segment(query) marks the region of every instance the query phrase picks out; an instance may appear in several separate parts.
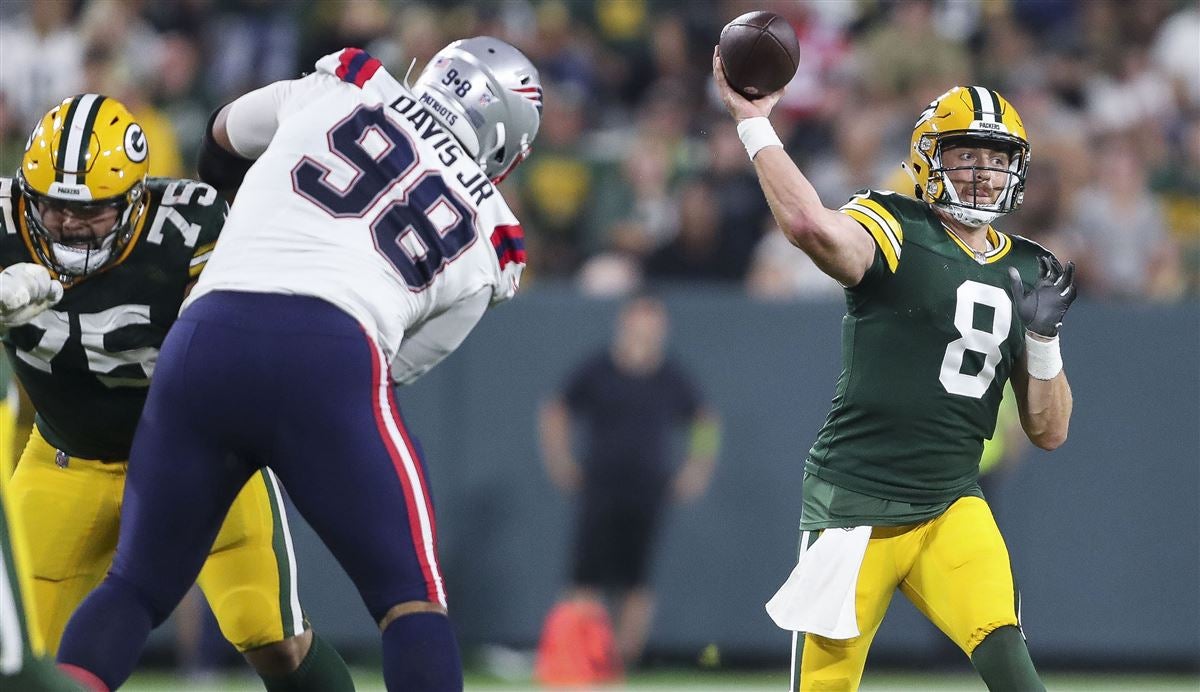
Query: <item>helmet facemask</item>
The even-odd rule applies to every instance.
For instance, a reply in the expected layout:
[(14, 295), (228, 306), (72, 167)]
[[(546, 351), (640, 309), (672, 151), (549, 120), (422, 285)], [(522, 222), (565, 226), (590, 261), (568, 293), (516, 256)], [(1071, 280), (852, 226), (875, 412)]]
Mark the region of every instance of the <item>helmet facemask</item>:
[[(19, 174), (18, 181), (24, 200), (24, 218), (32, 238), (34, 250), (40, 261), (64, 277), (80, 277), (97, 272), (115, 262), (126, 248), (145, 206), (144, 183), (140, 180), (126, 193), (118, 197), (94, 201), (68, 201), (36, 192)], [(71, 215), (85, 225), (109, 209), (116, 210), (115, 219), (110, 229), (100, 235), (89, 232), (73, 238), (65, 238), (61, 229), (56, 233), (48, 227), (44, 214)]]
[[(973, 133), (948, 133), (923, 137), (919, 146), (932, 150), (927, 193), (932, 197), (931, 204), (967, 226), (978, 227), (989, 224), (1000, 216), (1016, 210), (1022, 204), (1029, 156), (1028, 144), (1020, 138), (1000, 133)], [(1009, 160), (1005, 168), (982, 162), (967, 166), (946, 165), (944, 158), (945, 151), (962, 147), (983, 148), (1007, 152)], [(981, 202), (978, 195), (981, 170), (1004, 176), (1004, 182), (993, 202)], [(951, 174), (960, 171), (972, 171), (972, 199), (961, 199)], [(988, 194), (996, 189), (989, 180)]]

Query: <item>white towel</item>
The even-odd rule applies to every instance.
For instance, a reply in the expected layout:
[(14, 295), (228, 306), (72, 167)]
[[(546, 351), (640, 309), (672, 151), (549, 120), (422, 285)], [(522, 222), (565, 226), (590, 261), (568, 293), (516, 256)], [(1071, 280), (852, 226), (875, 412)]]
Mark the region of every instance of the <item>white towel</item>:
[(847, 529), (836, 528), (824, 530), (818, 539), (801, 554), (799, 561), (787, 580), (766, 604), (766, 610), (776, 624), (785, 630), (811, 633), (833, 639), (849, 639), (860, 635), (855, 610), (855, 595), (858, 576), (871, 533), (871, 526), (863, 526)]

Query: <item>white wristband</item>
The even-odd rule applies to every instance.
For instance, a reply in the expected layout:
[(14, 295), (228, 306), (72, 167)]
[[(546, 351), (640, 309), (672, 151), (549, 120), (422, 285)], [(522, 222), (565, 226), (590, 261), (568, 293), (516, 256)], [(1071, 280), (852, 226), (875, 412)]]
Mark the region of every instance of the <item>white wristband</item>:
[(762, 149), (768, 146), (784, 146), (766, 116), (756, 116), (739, 121), (737, 125), (737, 132), (751, 160), (753, 160), (756, 154)]
[(1026, 333), (1025, 338), (1028, 375), (1034, 379), (1043, 380), (1052, 380), (1061, 372), (1063, 367), (1058, 335), (1047, 341), (1043, 340)]

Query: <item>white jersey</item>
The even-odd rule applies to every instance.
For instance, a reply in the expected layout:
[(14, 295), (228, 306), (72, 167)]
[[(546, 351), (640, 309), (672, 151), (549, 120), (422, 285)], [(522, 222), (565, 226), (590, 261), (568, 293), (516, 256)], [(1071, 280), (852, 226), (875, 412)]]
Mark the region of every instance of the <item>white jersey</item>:
[[(492, 182), (414, 95), (359, 49), (346, 49), (319, 60), (316, 71), (300, 79), (275, 83), (239, 98), (229, 108), (226, 127), (232, 146), (245, 157), (257, 158), (240, 187), (217, 246), (187, 303), (215, 290), (295, 294), (322, 298), (354, 316), (382, 348), (398, 381), (410, 382), (455, 348), (489, 305), (509, 299), (516, 291), (525, 259), (521, 228)], [(423, 332), (427, 338), (404, 354), (400, 347), (407, 337)]]

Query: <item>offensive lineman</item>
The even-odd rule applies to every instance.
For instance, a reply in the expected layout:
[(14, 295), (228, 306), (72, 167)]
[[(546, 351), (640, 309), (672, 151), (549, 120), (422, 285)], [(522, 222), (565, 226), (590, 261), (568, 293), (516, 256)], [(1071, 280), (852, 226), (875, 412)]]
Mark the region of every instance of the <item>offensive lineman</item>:
[[(197, 181), (147, 177), (149, 146), (138, 123), (119, 101), (97, 94), (84, 94), (63, 100), (45, 115), (31, 134), (16, 179), (0, 178), (0, 333), (10, 361), (37, 412), (35, 425), (7, 491), (16, 530), (26, 538), (37, 622), (48, 653), (56, 651), (68, 618), (85, 596), (103, 579), (114, 554), (130, 449), (162, 342), (186, 295), (206, 265), (228, 209), (212, 187)], [(351, 690), (352, 682), (342, 658), (307, 628), (296, 591), (294, 555), (276, 480), (266, 471), (247, 479), (218, 535), (205, 546), (206, 562), (197, 579), (225, 635), (255, 668), (269, 690)]]
[(392, 383), (411, 383), (456, 348), (489, 306), (513, 297), (525, 261), (522, 231), (494, 185), (526, 156), (539, 126), (542, 93), (536, 69), (518, 50), (498, 39), (481, 37), (454, 42), (435, 55), (411, 89), (399, 83), (365, 52), (351, 47), (320, 59), (313, 74), (250, 92), (214, 114), (201, 158), (201, 176), (224, 190), (240, 186), (219, 246), (164, 345), (134, 449), (121, 533), (113, 570), (69, 622), (58, 661), (114, 687), (127, 678), (151, 628), (159, 624), (183, 596), (235, 491), (265, 465), (277, 473), (295, 503), (350, 576), (382, 633), (385, 681), (389, 690), (455, 691), (462, 688), (461, 661), (447, 612), (434, 517), (423, 461), (393, 399)]
[[(976, 480), (983, 441), (992, 436), (1005, 381), (1011, 379), (1024, 430), (1033, 443), (1050, 451), (1065, 442), (1073, 402), (1059, 352), (1058, 330), (1074, 295), (1072, 263), (1064, 270), (1041, 245), (994, 230), (990, 222), (1020, 206), (1030, 148), (1017, 110), (994, 92), (981, 87), (955, 87), (930, 104), (915, 125), (909, 165), (915, 199), (890, 192), (862, 191), (837, 211), (827, 209), (783, 148), (766, 117), (783, 91), (750, 102), (726, 83), (718, 49), (713, 58), (714, 79), (754, 164), (767, 201), (785, 235), (846, 289), (848, 310), (843, 322), (843, 368), (831, 411), (804, 465), (801, 556), (794, 572), (766, 607), (776, 623), (794, 633), (791, 690), (857, 690), (870, 644), (897, 587), (968, 656), (991, 690), (1043, 690), (1020, 628), (1018, 596), (1006, 548)], [(799, 669), (794, 665), (801, 641), (803, 649)]]

